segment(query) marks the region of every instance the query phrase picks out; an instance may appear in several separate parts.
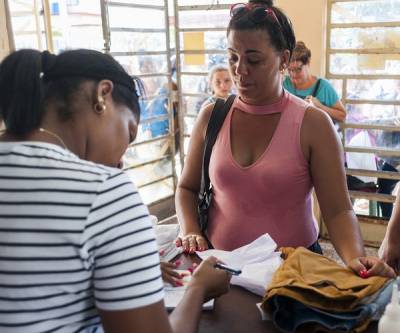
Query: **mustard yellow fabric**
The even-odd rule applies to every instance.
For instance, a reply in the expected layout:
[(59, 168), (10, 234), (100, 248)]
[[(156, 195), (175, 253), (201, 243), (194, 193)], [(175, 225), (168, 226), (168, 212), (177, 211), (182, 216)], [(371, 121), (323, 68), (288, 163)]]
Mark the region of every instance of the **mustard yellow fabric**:
[(358, 276), (351, 270), (343, 266), (328, 258), (310, 251), (302, 247), (297, 248), (282, 248), (281, 250), (285, 259), (280, 268), (276, 271), (263, 299), (263, 307), (268, 311), (267, 300), (276, 295), (280, 295), (290, 297), (299, 301), (308, 306), (335, 312), (342, 312), (350, 310), (361, 303), (364, 298), (372, 295), (384, 286), (388, 279), (381, 277), (372, 277), (365, 279)]

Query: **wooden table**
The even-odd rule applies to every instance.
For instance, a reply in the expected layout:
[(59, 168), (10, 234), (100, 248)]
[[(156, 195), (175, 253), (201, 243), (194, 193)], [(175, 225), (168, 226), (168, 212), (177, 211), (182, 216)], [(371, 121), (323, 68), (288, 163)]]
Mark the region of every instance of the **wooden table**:
[[(220, 333), (224, 332), (235, 333), (279, 333), (280, 331), (274, 327), (271, 321), (262, 321), (260, 313), (255, 304), (261, 302), (261, 297), (251, 293), (240, 287), (232, 286), (229, 293), (215, 300), (214, 310), (210, 311), (204, 311), (201, 319), (199, 332), (206, 333)], [(365, 332), (370, 333), (377, 333), (377, 326), (373, 322)]]
[[(201, 318), (199, 332), (204, 333), (279, 333), (280, 331), (273, 326), (272, 322), (268, 321), (261, 321), (261, 315), (256, 304), (261, 302), (261, 297), (249, 292), (241, 287), (231, 286), (230, 292), (215, 300), (214, 309), (210, 311), (204, 311)], [(199, 258), (192, 256), (181, 256), (180, 259), (183, 260), (183, 268), (189, 267), (192, 262), (200, 262)], [(377, 333), (377, 327), (376, 323), (372, 323), (365, 332), (368, 333)]]

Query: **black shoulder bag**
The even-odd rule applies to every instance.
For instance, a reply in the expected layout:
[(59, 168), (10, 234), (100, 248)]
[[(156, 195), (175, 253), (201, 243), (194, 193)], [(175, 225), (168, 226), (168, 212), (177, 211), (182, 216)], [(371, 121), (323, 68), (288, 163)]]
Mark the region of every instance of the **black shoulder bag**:
[(318, 79), (317, 82), (317, 83), (312, 93), (312, 96), (315, 97), (316, 97), (316, 96), (318, 92), (321, 80), (322, 79)]
[[(321, 79), (318, 79), (316, 84), (311, 95), (311, 96), (316, 97), (317, 94), (320, 86)], [(300, 98), (304, 100), (306, 96), (299, 95), (295, 93), (293, 93), (295, 96)]]
[(203, 156), (201, 183), (200, 191), (198, 195), (198, 211), (200, 228), (202, 233), (206, 236), (206, 231), (208, 223), (208, 212), (212, 199), (212, 184), (210, 183), (209, 172), (209, 165), (211, 153), (220, 129), (229, 111), (236, 96), (231, 94), (225, 102), (223, 99), (217, 99), (211, 114), (207, 128)]

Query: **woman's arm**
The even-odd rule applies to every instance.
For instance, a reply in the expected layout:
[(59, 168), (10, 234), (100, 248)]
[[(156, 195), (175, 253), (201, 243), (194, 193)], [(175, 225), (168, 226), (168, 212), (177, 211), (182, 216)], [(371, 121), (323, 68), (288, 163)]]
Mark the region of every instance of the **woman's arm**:
[(198, 326), (202, 310), (202, 305), (204, 301), (221, 295), (229, 290), (229, 284), (230, 276), (225, 271), (213, 268), (218, 259), (211, 257), (204, 261), (196, 270), (182, 300), (171, 314), (169, 318), (166, 311), (163, 301), (158, 302), (154, 304), (134, 309), (114, 311), (107, 311), (99, 309), (99, 311), (105, 333), (145, 333), (150, 332), (169, 333), (173, 332), (178, 333), (193, 333), (198, 331)]
[(318, 108), (324, 111), (333, 119), (340, 122), (344, 122), (346, 118), (346, 111), (341, 101), (339, 100), (333, 105), (331, 107), (324, 105), (315, 97), (311, 96), (307, 96), (305, 100), (307, 101), (317, 108)]
[(310, 164), (311, 173), (313, 182), (320, 206), (321, 212), (333, 243), (338, 253), (347, 265), (354, 257), (359, 257), (364, 255), (364, 249), (357, 220), (353, 210), (352, 206), (347, 190), (344, 166), (343, 153), (339, 139), (328, 117), (322, 112), (311, 107), (306, 110), (301, 131), (302, 147), (309, 147), (305, 153)]
[(396, 201), (395, 203), (393, 212), (388, 224), (385, 236), (380, 248), (379, 253), (381, 258), (387, 263), (395, 270), (397, 274), (400, 274), (400, 193), (397, 193)]
[(326, 114), (310, 106), (306, 111), (301, 130), (301, 140), (303, 152), (310, 165), (311, 174), (323, 218), (328, 230), (332, 242), (337, 252), (346, 264), (358, 273), (367, 268), (370, 275), (392, 275), (393, 273), (390, 269), (376, 258), (370, 257), (365, 257), (364, 247), (357, 219), (352, 207), (347, 188), (344, 166), (343, 153), (339, 138), (330, 120)]
[[(209, 104), (200, 112), (197, 120), (192, 132), (189, 147), (184, 166), (177, 188), (175, 198), (176, 210), (183, 236), (183, 240), (178, 240), (177, 245), (182, 245), (185, 252), (193, 252), (198, 249), (201, 250), (208, 248), (207, 243), (202, 236), (198, 221), (197, 205), (198, 193), (200, 189), (202, 166), (202, 161), (206, 131), (214, 104)], [(192, 235), (194, 237), (185, 237)]]

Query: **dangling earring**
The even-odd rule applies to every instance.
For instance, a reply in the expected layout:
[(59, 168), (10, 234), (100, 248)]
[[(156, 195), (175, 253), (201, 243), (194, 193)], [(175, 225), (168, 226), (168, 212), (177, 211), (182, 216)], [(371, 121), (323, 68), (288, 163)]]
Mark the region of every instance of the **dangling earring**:
[(283, 76), (284, 75), (286, 68), (286, 67), (284, 64), (280, 70), (280, 72)]
[(94, 109), (96, 113), (100, 114), (106, 111), (106, 105), (104, 100), (100, 95), (98, 98), (98, 102), (94, 104)]

